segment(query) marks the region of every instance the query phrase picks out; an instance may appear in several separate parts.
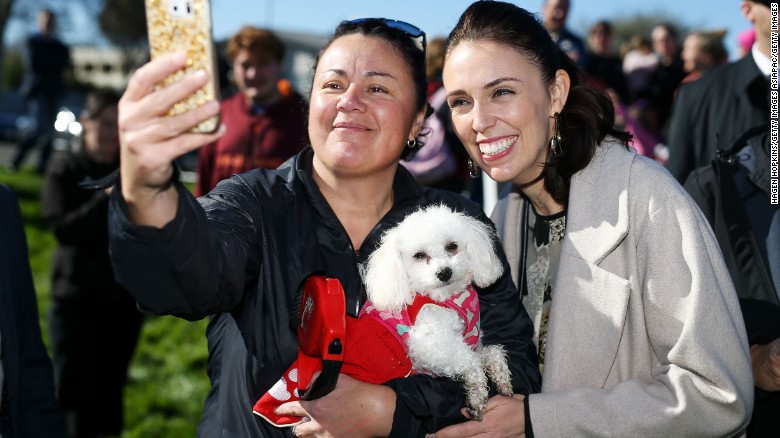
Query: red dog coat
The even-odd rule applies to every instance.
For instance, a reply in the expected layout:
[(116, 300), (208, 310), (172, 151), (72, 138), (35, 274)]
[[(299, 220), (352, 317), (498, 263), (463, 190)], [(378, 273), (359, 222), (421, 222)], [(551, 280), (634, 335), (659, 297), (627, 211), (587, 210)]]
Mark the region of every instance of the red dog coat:
[[(344, 362), (340, 372), (363, 382), (380, 384), (393, 379), (407, 376), (418, 370), (413, 370), (407, 351), (406, 341), (409, 331), (421, 309), (426, 305), (438, 305), (455, 310), (464, 321), (464, 338), (475, 350), (479, 337), (479, 302), (476, 290), (470, 285), (464, 292), (442, 303), (418, 294), (411, 305), (399, 312), (377, 311), (369, 300), (365, 303), (358, 318), (347, 317), (347, 331), (344, 349)], [(278, 427), (292, 426), (300, 423), (301, 417), (276, 415), (273, 411), (283, 403), (300, 400), (297, 390), (297, 378), (298, 370), (296, 361), (284, 374), (281, 379), (258, 400), (253, 408), (253, 412)]]

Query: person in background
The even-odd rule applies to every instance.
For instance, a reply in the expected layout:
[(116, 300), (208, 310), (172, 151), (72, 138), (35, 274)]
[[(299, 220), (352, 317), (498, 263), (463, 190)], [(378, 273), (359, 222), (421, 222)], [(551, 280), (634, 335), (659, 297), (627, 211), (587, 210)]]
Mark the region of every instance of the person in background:
[(589, 49), (584, 69), (585, 72), (601, 81), (606, 87), (614, 91), (622, 103), (629, 103), (629, 98), (625, 74), (623, 73), (622, 60), (614, 53), (613, 44), (613, 31), (611, 23), (605, 20), (602, 20), (595, 23), (591, 28), (588, 37), (588, 45)]
[(51, 10), (44, 9), (39, 12), (37, 19), (38, 31), (27, 39), (25, 47), (25, 75), (20, 90), (34, 119), (34, 129), (21, 140), (10, 163), (5, 167), (10, 171), (14, 171), (20, 167), (29, 152), (36, 146), (40, 147), (36, 171), (42, 175), (45, 171), (52, 149), (54, 123), (59, 101), (65, 90), (63, 75), (66, 68), (70, 67), (70, 58), (69, 49), (54, 34), (57, 18)]
[(667, 136), (669, 119), (676, 90), (685, 75), (682, 59), (680, 55), (680, 45), (676, 29), (669, 24), (659, 24), (652, 29), (651, 36), (653, 50), (659, 61), (657, 67), (650, 76), (647, 87), (640, 94), (640, 98), (646, 98), (651, 116), (647, 128), (656, 134), (660, 139), (665, 140)]
[(408, 160), (401, 160), (401, 164), (422, 184), (433, 187), (463, 193), (467, 188), (467, 181), (466, 158), (464, 150), (452, 128), (450, 117), (449, 108), (446, 104), (446, 93), (441, 84), (441, 72), (444, 53), (444, 38), (433, 38), (428, 44), (426, 68), (426, 73), (428, 81), (428, 101), (434, 113), (426, 119), (422, 132), (426, 135), (426, 147), (417, 152)]
[(780, 207), (770, 201), (771, 183), (768, 171), (771, 167), (770, 126), (766, 123), (749, 129), (738, 138), (730, 148), (721, 154), (708, 166), (692, 171), (684, 185), (704, 213), (713, 229), (738, 295), (750, 345), (755, 391), (753, 413), (746, 432), (749, 438), (775, 437), (778, 433), (778, 414), (780, 410)]
[(428, 82), (427, 94), (429, 99), (436, 91), (442, 88), (442, 80), (441, 75), (443, 64), (445, 37), (436, 37), (427, 42), (426, 63), (426, 78)]
[(448, 37), (443, 77), (455, 128), (472, 158), (492, 180), (510, 183), (492, 214), (522, 300), (534, 323), (534, 337), (543, 378), (542, 392), (525, 398), (494, 396), (483, 419), (449, 427), (435, 434), (436, 438), (474, 436), (533, 436), (544, 437), (735, 436), (744, 430), (750, 416), (753, 394), (748, 345), (736, 295), (721, 253), (704, 216), (680, 185), (658, 164), (628, 148), (630, 136), (613, 128), (614, 112), (609, 96), (581, 84), (579, 69), (554, 43), (532, 13), (506, 2), (473, 2)]
[(656, 112), (648, 98), (643, 94), (648, 87), (653, 74), (659, 67), (659, 59), (653, 51), (650, 39), (640, 35), (635, 35), (624, 45), (626, 50), (623, 59), (623, 68), (626, 78), (628, 99), (624, 105), (616, 105), (616, 125), (630, 132), (633, 136), (633, 146), (643, 155), (654, 158), (663, 163), (667, 157), (666, 148), (661, 142), (661, 134), (658, 130), (658, 126)]
[(543, 7), (544, 26), (550, 34), (552, 38), (564, 52), (572, 58), (578, 65), (582, 66), (586, 65), (587, 59), (587, 54), (584, 43), (580, 37), (569, 30), (566, 26), (566, 22), (571, 5), (570, 0), (544, 0)]
[[(136, 298), (144, 312), (175, 315), (192, 321), (219, 314), (209, 329), (209, 376), (213, 386), (206, 399), (198, 436), (288, 437), (288, 430), (275, 428), (252, 413), (253, 404), (279, 379), (298, 355), (295, 304), (296, 290), (309, 275), (319, 272), (339, 280), (344, 289), (348, 317), (356, 317), (364, 299), (361, 271), (386, 231), (422, 205), (444, 204), (492, 226), (480, 207), (457, 193), (423, 187), (398, 162), (424, 145), (421, 129), (430, 111), (426, 102), (425, 33), (411, 24), (383, 18), (368, 18), (342, 22), (317, 56), (309, 101), (308, 136), (311, 145), (276, 169), (257, 168), (224, 181), (209, 193), (196, 199), (176, 177), (173, 159), (225, 135), (225, 127), (212, 134), (190, 134), (190, 128), (219, 110), (213, 102), (171, 118), (160, 116), (183, 97), (203, 86), (208, 75), (193, 74), (172, 85), (155, 91), (155, 85), (185, 65), (184, 53), (174, 54), (148, 63), (134, 74), (120, 103), (121, 173), (110, 203), (110, 249), (117, 278)], [(341, 374), (334, 391), (317, 400), (288, 403), (278, 408), (277, 414), (308, 418), (292, 430), (297, 436), (418, 436), (463, 419), (460, 410), (465, 399), (462, 384), (447, 378), (418, 374), (373, 386)], [(479, 290), (483, 343), (505, 345), (516, 397), (539, 390), (540, 378), (531, 337), (531, 322), (519, 301), (497, 238), (492, 241), (497, 255), (503, 261), (504, 273), (494, 284)]]
[(48, 317), (49, 336), (51, 343), (58, 399), (62, 407), (69, 436), (83, 438), (121, 435), (123, 424), (123, 389), (126, 382), (128, 369), (142, 326), (142, 317), (132, 297), (115, 281), (108, 253), (108, 202), (110, 190), (92, 190), (79, 186), (82, 181), (98, 180), (112, 173), (119, 167), (119, 142), (117, 122), (118, 95), (112, 91), (93, 91), (87, 95), (80, 119), (83, 129), (81, 148), (77, 152), (57, 154), (47, 170), (42, 197), (42, 214), (58, 241), (51, 262), (52, 297)]
[(0, 268), (0, 435), (4, 438), (65, 438), (65, 429), (55, 396), (52, 366), (41, 336), (37, 302), (29, 260), (27, 243), (18, 202), (10, 188), (0, 184)]
[(680, 87), (675, 101), (668, 140), (669, 154), (668, 169), (678, 181), (684, 182), (692, 170), (708, 165), (716, 156), (716, 150), (728, 148), (741, 133), (751, 127), (769, 121), (769, 76), (771, 72), (770, 49), (770, 2), (766, 0), (741, 0), (740, 6), (743, 16), (754, 26), (756, 33), (756, 41), (753, 45), (750, 54), (734, 62), (720, 67), (696, 81)]
[(698, 80), (702, 75), (727, 62), (728, 58), (728, 53), (723, 43), (723, 39), (726, 33), (725, 29), (714, 31), (697, 31), (689, 33), (685, 38), (681, 55), (683, 62), (683, 67), (687, 75), (682, 81), (680, 85)]
[(628, 49), (623, 57), (623, 71), (626, 77), (628, 93), (628, 99), (626, 103), (633, 104), (641, 97), (641, 93), (648, 87), (650, 79), (654, 72), (658, 67), (659, 61), (652, 49), (652, 44), (647, 37), (636, 35), (631, 38), (627, 44)]
[(195, 189), (196, 196), (204, 195), (216, 186), (219, 181), (255, 168), (275, 168), (302, 149), (305, 144), (305, 104), (301, 95), (287, 87), (280, 87), (284, 65), (285, 51), (284, 43), (273, 33), (267, 30), (246, 25), (228, 40), (226, 51), (232, 62), (232, 79), (237, 89), (236, 94), (221, 102), (221, 118), (227, 129), (226, 134), (215, 142), (204, 147), (199, 151), (197, 163), (198, 180)]
[(631, 133), (633, 140), (632, 145), (639, 154), (654, 158), (654, 148), (657, 143), (657, 137), (643, 125), (641, 117), (641, 102), (633, 107), (628, 104), (630, 97), (621, 59), (617, 56), (612, 54), (612, 25), (607, 21), (599, 21), (593, 25), (588, 37), (589, 49), (588, 58), (584, 72), (586, 73), (588, 86), (605, 92), (612, 100), (615, 111), (615, 128)]

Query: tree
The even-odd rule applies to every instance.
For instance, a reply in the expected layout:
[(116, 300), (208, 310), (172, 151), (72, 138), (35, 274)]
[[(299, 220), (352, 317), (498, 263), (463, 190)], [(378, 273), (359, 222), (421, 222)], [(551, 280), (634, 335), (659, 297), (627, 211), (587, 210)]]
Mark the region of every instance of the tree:
[(3, 55), (2, 71), (0, 71), (0, 75), (2, 75), (0, 83), (0, 89), (18, 89), (21, 85), (24, 73), (24, 66), (22, 56), (19, 50), (11, 49), (4, 49), (2, 56)]
[(144, 0), (105, 0), (99, 19), (101, 31), (110, 41), (123, 50), (124, 54), (124, 71), (128, 72), (142, 61), (145, 56), (145, 52), (138, 50), (145, 44), (147, 35)]
[(4, 34), (5, 25), (9, 17), (11, 12), (11, 8), (13, 4), (13, 0), (0, 0), (0, 37)]
[[(11, 12), (11, 8), (13, 4), (13, 0), (0, 0), (0, 42), (2, 42), (6, 24)], [(0, 59), (5, 59), (4, 52), (4, 44), (0, 44)], [(0, 69), (0, 83), (4, 82), (3, 69)]]
[(137, 45), (146, 38), (147, 34), (146, 25), (146, 18), (144, 6), (144, 0), (105, 0), (104, 5), (99, 17), (100, 28), (106, 37), (114, 43), (118, 45)]

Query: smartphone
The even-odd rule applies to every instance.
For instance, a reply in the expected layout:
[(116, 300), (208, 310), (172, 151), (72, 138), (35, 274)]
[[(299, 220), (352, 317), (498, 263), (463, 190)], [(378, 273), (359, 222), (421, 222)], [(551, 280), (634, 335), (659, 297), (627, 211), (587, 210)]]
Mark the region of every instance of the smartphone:
[[(145, 6), (151, 59), (154, 59), (171, 52), (179, 51), (187, 53), (187, 61), (184, 68), (166, 78), (160, 86), (167, 86), (182, 78), (186, 74), (199, 70), (207, 71), (211, 79), (208, 84), (184, 100), (175, 104), (168, 115), (176, 115), (199, 106), (211, 100), (219, 100), (219, 85), (216, 55), (212, 35), (211, 14), (209, 0), (145, 0)], [(217, 115), (197, 125), (192, 131), (200, 133), (212, 133), (219, 127), (221, 117)]]

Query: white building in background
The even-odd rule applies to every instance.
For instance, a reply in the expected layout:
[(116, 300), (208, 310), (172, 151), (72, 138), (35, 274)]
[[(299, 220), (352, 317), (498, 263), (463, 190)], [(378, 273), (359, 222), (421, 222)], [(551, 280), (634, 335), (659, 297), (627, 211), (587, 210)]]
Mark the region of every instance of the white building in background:
[(71, 60), (73, 68), (73, 75), (78, 82), (92, 85), (99, 88), (108, 88), (119, 90), (124, 89), (130, 76), (125, 70), (125, 52), (119, 49), (111, 47), (74, 46), (70, 48)]

